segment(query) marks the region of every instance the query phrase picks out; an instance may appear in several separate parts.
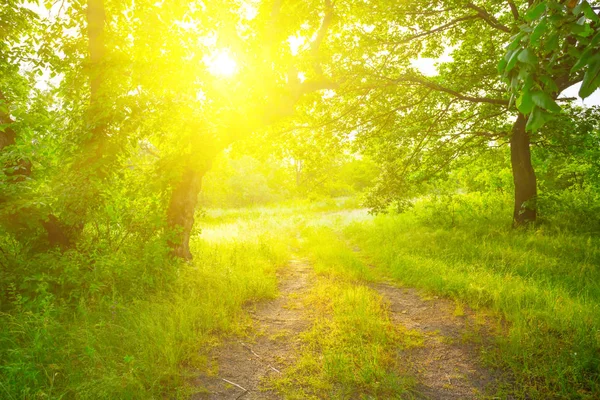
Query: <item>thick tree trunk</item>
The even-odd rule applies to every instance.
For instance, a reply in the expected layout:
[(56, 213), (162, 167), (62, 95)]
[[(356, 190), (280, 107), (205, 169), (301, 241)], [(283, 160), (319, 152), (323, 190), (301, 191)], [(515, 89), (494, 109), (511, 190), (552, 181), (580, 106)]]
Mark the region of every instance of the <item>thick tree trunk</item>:
[[(16, 135), (10, 125), (14, 122), (8, 113), (6, 113), (0, 108), (0, 124), (4, 125), (8, 124), (0, 133), (0, 150), (15, 143)], [(6, 101), (4, 95), (0, 90), (0, 105), (7, 106)]]
[(94, 112), (96, 107), (99, 106), (99, 102), (104, 81), (102, 64), (104, 60), (105, 51), (104, 26), (106, 17), (105, 13), (103, 0), (88, 0), (87, 14), (88, 32), (88, 48), (90, 56), (91, 69), (90, 78), (90, 106)]
[(194, 216), (201, 187), (202, 178), (206, 171), (201, 171), (188, 166), (184, 172), (180, 181), (174, 189), (172, 193), (167, 215), (168, 226), (174, 231), (175, 237), (169, 241), (174, 256), (189, 260), (193, 259), (189, 247), (189, 241), (194, 222)]
[(90, 65), (90, 100), (88, 112), (89, 123), (91, 127), (91, 138), (86, 144), (92, 154), (90, 159), (85, 160), (85, 164), (89, 165), (93, 165), (103, 157), (107, 127), (107, 122), (103, 112), (108, 107), (105, 103), (106, 70), (105, 61), (105, 31), (106, 15), (104, 5), (104, 0), (88, 0), (87, 5), (87, 24), (88, 46)]
[(520, 113), (512, 129), (512, 136), (510, 141), (511, 157), (511, 161), (515, 190), (515, 198), (513, 220), (514, 226), (519, 226), (527, 224), (536, 220), (537, 213), (536, 208), (537, 186), (535, 173), (531, 162), (530, 143), (529, 135), (526, 131), (526, 118)]

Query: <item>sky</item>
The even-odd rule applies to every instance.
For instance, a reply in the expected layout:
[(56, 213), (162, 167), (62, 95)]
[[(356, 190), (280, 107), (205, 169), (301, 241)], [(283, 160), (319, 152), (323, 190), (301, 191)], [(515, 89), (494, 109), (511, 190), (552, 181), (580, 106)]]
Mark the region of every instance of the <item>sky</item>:
[(584, 105), (588, 107), (593, 106), (600, 106), (600, 89), (598, 89), (587, 98), (582, 100), (577, 94), (582, 83), (578, 83), (563, 91), (560, 97), (577, 97), (576, 104), (580, 105)]

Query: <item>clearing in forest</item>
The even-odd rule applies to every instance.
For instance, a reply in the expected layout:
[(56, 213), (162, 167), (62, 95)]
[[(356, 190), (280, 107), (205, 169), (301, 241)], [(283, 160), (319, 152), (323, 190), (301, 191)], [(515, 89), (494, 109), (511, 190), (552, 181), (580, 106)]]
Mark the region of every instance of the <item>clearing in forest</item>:
[(480, 355), (486, 333), (486, 324), (464, 305), (436, 297), (426, 297), (414, 289), (399, 287), (378, 274), (373, 267), (361, 259), (361, 254), (340, 239), (328, 227), (309, 227), (303, 226), (302, 250), (277, 272), (279, 295), (274, 299), (248, 304), (245, 309), (252, 319), (252, 326), (245, 335), (229, 337), (211, 353), (209, 364), (211, 373), (202, 375), (196, 383), (206, 391), (196, 394), (193, 399), (254, 399), (389, 398), (474, 399), (495, 392), (499, 384), (499, 375), (481, 364)]

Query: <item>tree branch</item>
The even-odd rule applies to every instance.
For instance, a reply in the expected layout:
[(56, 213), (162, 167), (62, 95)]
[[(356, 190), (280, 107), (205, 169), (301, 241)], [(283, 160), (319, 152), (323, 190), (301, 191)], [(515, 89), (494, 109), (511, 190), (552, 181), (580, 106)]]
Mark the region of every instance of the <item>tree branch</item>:
[(297, 71), (293, 66), (288, 72), (288, 86), (286, 92), (283, 96), (279, 97), (275, 106), (270, 108), (266, 115), (268, 115), (267, 120), (272, 120), (281, 117), (289, 116), (293, 114), (295, 105), (303, 95), (317, 91), (327, 89), (334, 89), (338, 88), (339, 84), (325, 77), (319, 60), (319, 50), (322, 43), (325, 39), (329, 28), (333, 20), (333, 4), (331, 0), (325, 0), (325, 14), (317, 34), (310, 47), (310, 53), (313, 60), (313, 67), (316, 75), (316, 79), (311, 79), (301, 83), (297, 75)]
[(399, 12), (400, 14), (409, 15), (434, 15), (456, 10), (456, 8), (446, 8), (448, 9), (444, 9), (425, 11), (411, 11), (403, 10)]
[(475, 132), (470, 132), (469, 134), (477, 136), (484, 137), (491, 140), (495, 140), (501, 137), (506, 135), (506, 133), (502, 132), (498, 133), (497, 131), (496, 133), (483, 131), (477, 131)]
[(490, 98), (486, 97), (477, 97), (466, 95), (449, 88), (447, 88), (436, 83), (432, 82), (420, 77), (412, 76), (396, 79), (397, 82), (406, 81), (416, 83), (425, 87), (438, 91), (447, 93), (461, 100), (467, 101), (475, 103), (486, 103), (490, 104), (508, 106), (508, 101), (503, 99)]
[(470, 20), (478, 19), (480, 15), (468, 15), (466, 16), (460, 17), (436, 28), (432, 29), (428, 31), (421, 32), (403, 40), (399, 42), (400, 44), (407, 43), (413, 40), (421, 37), (430, 35), (450, 28), (458, 24), (458, 23)]
[(491, 15), (483, 8), (476, 5), (472, 3), (467, 3), (467, 7), (472, 9), (478, 12), (478, 16), (480, 16), (487, 24), (496, 29), (509, 33), (511, 32), (510, 28), (500, 23), (495, 17)]
[(334, 15), (333, 12), (333, 5), (331, 0), (325, 0), (325, 14), (322, 21), (321, 25), (313, 42), (310, 49), (311, 56), (313, 57), (313, 67), (317, 76), (322, 76), (323, 74), (322, 68), (318, 59), (319, 57), (319, 49), (327, 34), (329, 28), (333, 20)]
[(513, 16), (515, 20), (519, 20), (520, 16), (517, 8), (513, 0), (507, 0)]

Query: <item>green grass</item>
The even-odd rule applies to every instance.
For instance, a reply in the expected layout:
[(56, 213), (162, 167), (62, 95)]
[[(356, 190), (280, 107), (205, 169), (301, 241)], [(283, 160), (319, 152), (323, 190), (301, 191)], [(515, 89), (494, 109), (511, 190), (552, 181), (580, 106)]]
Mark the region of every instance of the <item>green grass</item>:
[(378, 277), (374, 269), (358, 258), (355, 252), (335, 232), (331, 227), (331, 223), (327, 224), (327, 219), (323, 218), (320, 222), (326, 224), (319, 226), (311, 226), (307, 227), (302, 230), (302, 252), (311, 259), (313, 268), (317, 274), (332, 278), (353, 282), (365, 282), (376, 281)]
[(75, 309), (57, 309), (52, 303), (37, 313), (26, 311), (0, 315), (0, 398), (13, 399), (45, 398), (112, 399), (140, 399), (185, 398), (193, 391), (202, 389), (190, 384), (198, 370), (206, 370), (206, 354), (224, 336), (240, 333), (247, 328), (249, 320), (242, 308), (246, 302), (275, 297), (277, 293), (275, 271), (289, 260), (289, 245), (282, 237), (287, 237), (284, 226), (264, 222), (244, 225), (239, 228), (240, 236), (234, 240), (195, 240), (193, 244), (195, 259), (192, 264), (182, 264), (174, 281), (147, 296), (125, 299), (117, 292), (110, 298), (82, 300)]
[(316, 285), (302, 300), (305, 310), (310, 310), (311, 328), (301, 335), (301, 350), (294, 365), (286, 370), (283, 376), (276, 378), (267, 385), (277, 390), (287, 399), (308, 399), (407, 398), (413, 395), (414, 380), (409, 376), (407, 366), (401, 364), (398, 353), (403, 349), (422, 344), (422, 338), (415, 332), (407, 330), (391, 322), (387, 304), (378, 293), (363, 283), (376, 280), (370, 267), (364, 264), (334, 233), (329, 227), (312, 227), (303, 230), (302, 253), (310, 258), (318, 280)]
[(287, 399), (312, 399), (405, 398), (412, 393), (414, 381), (408, 374), (405, 366), (399, 363), (397, 354), (401, 349), (410, 347), (421, 342), (415, 332), (407, 332), (390, 321), (386, 305), (377, 293), (365, 286), (333, 281), (324, 277), (304, 300), (304, 306), (314, 314), (311, 328), (301, 335), (301, 352), (293, 366), (287, 369), (282, 377), (277, 377), (269, 384)]
[(426, 218), (429, 214), (418, 209), (401, 215), (382, 215), (369, 222), (354, 223), (345, 229), (345, 235), (369, 257), (382, 273), (405, 285), (424, 289), (461, 300), (476, 308), (491, 309), (508, 322), (508, 334), (497, 338), (497, 345), (487, 357), (488, 361), (512, 372), (518, 396), (534, 398), (597, 398), (600, 394), (600, 239), (589, 235), (550, 230), (548, 226), (530, 230), (515, 230), (493, 213), (483, 214), (478, 218), (455, 220), (453, 226)]
[[(48, 294), (55, 281), (47, 278), (22, 283), (39, 297), (27, 299), (19, 295), (19, 287), (5, 290), (11, 303), (0, 316), (0, 399), (31, 399), (35, 398), (126, 399), (186, 398), (191, 391), (203, 389), (190, 385), (196, 373), (207, 369), (206, 356), (224, 337), (245, 332), (250, 321), (243, 308), (244, 303), (276, 297), (276, 270), (289, 262), (290, 246), (310, 260), (318, 278), (315, 288), (299, 300), (310, 313), (312, 325), (301, 337), (302, 348), (295, 364), (269, 385), (290, 398), (380, 398), (411, 397), (415, 383), (396, 354), (400, 349), (421, 344), (421, 337), (391, 323), (386, 303), (368, 284), (384, 279), (456, 299), (458, 315), (465, 304), (504, 321), (505, 327), (482, 356), (492, 365), (508, 370), (513, 383), (512, 395), (519, 398), (572, 398), (591, 399), (600, 397), (600, 237), (547, 224), (528, 230), (511, 230), (504, 203), (466, 197), (448, 204), (423, 201), (406, 214), (375, 216), (331, 202), (231, 210), (209, 210), (202, 223), (202, 234), (192, 242), (195, 261), (159, 275), (161, 249), (145, 253), (139, 261), (124, 250), (112, 258), (97, 258), (95, 268), (100, 286), (88, 285), (82, 277), (77, 303), (68, 303)], [(64, 254), (60, 260), (77, 276), (88, 277), (86, 258)], [(150, 285), (155, 289), (145, 292), (139, 289)], [(64, 282), (61, 287), (70, 288), (74, 283)], [(44, 261), (50, 268), (55, 257)]]

